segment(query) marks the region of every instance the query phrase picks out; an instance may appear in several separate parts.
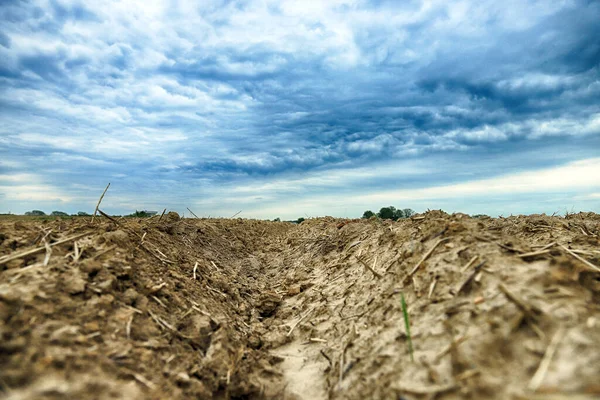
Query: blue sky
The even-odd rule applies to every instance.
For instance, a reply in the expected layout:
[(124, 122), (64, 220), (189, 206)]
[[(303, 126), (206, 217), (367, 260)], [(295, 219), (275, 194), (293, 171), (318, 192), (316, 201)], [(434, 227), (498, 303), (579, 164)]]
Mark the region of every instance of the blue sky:
[(31, 209), (91, 212), (105, 185), (112, 182), (102, 208), (119, 214), (141, 209), (186, 211), (187, 206), (199, 215), (229, 216), (243, 209), (241, 216), (263, 218), (331, 215), (350, 218), (387, 205), (424, 211), (428, 208), (498, 215), (600, 210), (600, 1), (517, 0), (415, 1), (94, 1), (0, 1), (0, 212), (21, 213)]

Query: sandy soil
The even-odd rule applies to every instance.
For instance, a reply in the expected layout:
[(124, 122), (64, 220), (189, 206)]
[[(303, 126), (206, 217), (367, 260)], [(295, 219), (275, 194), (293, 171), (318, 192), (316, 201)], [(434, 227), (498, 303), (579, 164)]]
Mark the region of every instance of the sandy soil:
[[(522, 216), (494, 219), (433, 211), (397, 222), (370, 220), (311, 219), (300, 224), (234, 219), (181, 219), (174, 213), (150, 219), (40, 220), (0, 219), (0, 397), (8, 399), (185, 399), (189, 398), (244, 399), (483, 399), (591, 399), (600, 396), (600, 249), (600, 216), (589, 212), (560, 217)], [(410, 354), (400, 298), (403, 293), (408, 305), (414, 362)]]

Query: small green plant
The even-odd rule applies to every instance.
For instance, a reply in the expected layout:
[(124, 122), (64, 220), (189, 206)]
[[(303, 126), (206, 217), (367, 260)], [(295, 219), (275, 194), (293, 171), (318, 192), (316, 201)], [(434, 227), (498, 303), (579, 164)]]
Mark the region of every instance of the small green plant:
[(399, 293), (401, 294), (401, 302), (403, 315), (405, 324), (405, 328), (407, 337), (408, 347), (411, 359), (414, 363), (413, 349), (412, 340), (410, 329), (410, 324), (408, 312), (406, 303), (405, 298), (403, 293)]

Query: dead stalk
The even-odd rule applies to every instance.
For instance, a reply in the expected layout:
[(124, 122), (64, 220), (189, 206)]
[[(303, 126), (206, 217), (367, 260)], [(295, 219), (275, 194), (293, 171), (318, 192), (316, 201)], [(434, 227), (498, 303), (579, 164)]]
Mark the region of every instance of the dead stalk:
[(127, 323), (126, 327), (126, 331), (127, 339), (130, 339), (131, 330), (131, 326), (134, 318), (135, 313), (132, 313), (132, 314)]
[(48, 265), (52, 252), (51, 246), (49, 244), (44, 237), (43, 241), (45, 248), (46, 252), (45, 257), (43, 262), (43, 266), (46, 267)]
[(433, 252), (440, 244), (450, 240), (450, 238), (445, 238), (438, 240), (430, 249), (421, 259), (410, 272), (406, 278), (408, 278), (412, 277), (425, 261), (430, 257)]
[(108, 184), (100, 197), (95, 209), (92, 219), (92, 222), (94, 222), (95, 217), (97, 213), (102, 200), (110, 185), (110, 183), (108, 183)]
[[(7, 263), (10, 261), (31, 255), (41, 252), (46, 250), (46, 245), (32, 249), (17, 253), (14, 253), (10, 255), (0, 258), (0, 265)], [(92, 234), (94, 232), (86, 232), (79, 234), (57, 241), (48, 245), (51, 247), (58, 245)]]
[(358, 256), (356, 256), (357, 260), (367, 269), (373, 273), (377, 278), (381, 279), (383, 276), (366, 263), (363, 259)]
[(550, 343), (547, 348), (543, 358), (537, 370), (529, 384), (528, 389), (532, 391), (536, 391), (542, 383), (545, 376), (547, 372), (555, 352), (557, 348), (565, 333), (565, 330), (562, 326), (553, 337)]
[(191, 214), (196, 218), (199, 219), (199, 217), (193, 212), (188, 208), (186, 207)]
[(600, 268), (596, 266), (590, 262), (586, 260), (569, 249), (565, 246), (564, 245), (560, 245), (560, 247), (572, 256), (582, 262), (589, 267), (594, 270), (598, 272), (600, 272)]
[(435, 277), (430, 286), (428, 294), (428, 298), (432, 298), (431, 297), (433, 293), (438, 280), (438, 279), (439, 278)]
[(461, 270), (461, 272), (464, 272), (469, 269), (470, 266), (477, 260), (479, 256), (476, 255), (471, 258), (471, 259)]
[(315, 307), (313, 307), (310, 309), (292, 325), (286, 336), (288, 336), (289, 337), (297, 326), (305, 319), (314, 311)]

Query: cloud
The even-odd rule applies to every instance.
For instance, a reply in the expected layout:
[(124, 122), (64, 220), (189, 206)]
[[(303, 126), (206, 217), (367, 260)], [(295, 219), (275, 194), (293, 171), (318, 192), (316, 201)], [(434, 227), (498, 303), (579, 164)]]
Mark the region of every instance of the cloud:
[[(405, 2), (338, 0), (325, 2), (269, 1), (172, 1), (85, 2), (78, 0), (36, 0), (0, 3), (0, 159), (0, 174), (15, 176), (36, 175), (36, 185), (21, 189), (6, 184), (0, 190), (3, 200), (14, 209), (28, 207), (43, 196), (30, 195), (31, 202), (18, 203), (16, 193), (43, 193), (75, 209), (88, 207), (95, 197), (82, 188), (104, 187), (108, 178), (121, 180), (115, 191), (115, 212), (123, 212), (141, 197), (159, 197), (162, 204), (182, 208), (200, 196), (209, 214), (222, 208), (219, 196), (235, 201), (241, 195), (254, 210), (256, 197), (274, 209), (302, 196), (327, 196), (342, 191), (347, 199), (390, 191), (400, 184), (418, 191), (445, 183), (479, 197), (462, 183), (496, 179), (499, 173), (526, 174), (591, 158), (600, 144), (600, 47), (596, 39), (600, 34), (600, 3), (590, 1), (512, 0), (503, 4), (493, 1), (409, 1)], [(265, 194), (245, 189), (262, 188)], [(446, 165), (444, 171), (429, 164)]]
[(11, 174), (9, 175), (0, 175), (0, 196), (5, 201), (33, 201), (42, 203), (53, 202), (67, 203), (72, 201), (73, 197), (64, 193), (54, 186), (44, 183), (40, 177), (33, 174)]
[[(384, 191), (370, 190), (370, 194), (350, 193), (340, 193), (344, 200), (340, 202), (340, 197), (327, 194), (315, 195), (305, 195), (303, 190), (296, 191), (293, 202), (284, 204), (276, 199), (272, 202), (269, 196), (258, 201), (250, 200), (250, 196), (233, 196), (223, 199), (230, 209), (243, 208), (246, 212), (263, 216), (279, 215), (285, 218), (293, 218), (305, 215), (320, 215), (325, 214), (339, 216), (360, 216), (364, 210), (369, 208), (377, 211), (380, 207), (392, 204), (399, 206), (418, 204), (421, 208), (444, 208), (447, 212), (459, 211), (473, 213), (487, 213), (491, 215), (529, 213), (551, 213), (569, 208), (575, 204), (579, 207), (594, 207), (599, 205), (597, 193), (592, 192), (600, 187), (595, 177), (600, 170), (600, 159), (589, 159), (554, 168), (550, 168), (522, 173), (510, 174), (484, 180), (472, 180), (457, 184)], [(270, 193), (269, 187), (257, 187), (257, 193)], [(274, 190), (280, 190), (278, 185)], [(576, 195), (582, 192), (586, 195)]]
[(361, 196), (361, 200), (372, 202), (381, 202), (391, 199), (396, 199), (401, 201), (412, 200), (456, 198), (478, 196), (491, 196), (499, 194), (519, 195), (525, 193), (569, 192), (567, 191), (587, 190), (600, 187), (600, 183), (597, 178), (600, 174), (600, 158), (595, 158), (574, 162), (563, 166), (533, 171), (524, 172), (475, 181), (468, 181), (463, 183), (412, 190), (393, 191)]

